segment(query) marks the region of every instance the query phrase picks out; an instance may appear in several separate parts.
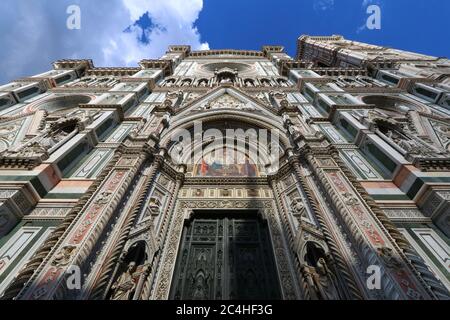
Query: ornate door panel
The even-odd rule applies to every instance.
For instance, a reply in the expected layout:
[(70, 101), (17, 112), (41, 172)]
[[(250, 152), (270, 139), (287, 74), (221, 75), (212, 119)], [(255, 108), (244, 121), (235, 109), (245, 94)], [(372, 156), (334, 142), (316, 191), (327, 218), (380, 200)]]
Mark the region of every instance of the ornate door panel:
[(212, 300), (231, 299), (280, 299), (280, 292), (267, 225), (255, 217), (243, 219), (224, 217), (223, 214), (221, 218), (201, 218), (195, 219), (184, 228), (183, 236), (173, 280), (171, 296), (172, 299), (201, 300), (208, 299)]

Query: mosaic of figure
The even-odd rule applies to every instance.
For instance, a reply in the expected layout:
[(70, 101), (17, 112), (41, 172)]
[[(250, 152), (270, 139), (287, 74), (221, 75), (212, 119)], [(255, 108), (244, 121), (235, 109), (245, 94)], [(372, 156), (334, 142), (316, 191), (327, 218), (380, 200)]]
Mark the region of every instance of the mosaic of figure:
[(235, 150), (230, 150), (225, 148), (220, 155), (220, 151), (211, 153), (202, 158), (201, 162), (196, 167), (196, 176), (215, 177), (222, 177), (231, 176), (240, 177), (238, 176), (254, 177), (258, 175), (258, 170), (256, 165), (245, 155)]

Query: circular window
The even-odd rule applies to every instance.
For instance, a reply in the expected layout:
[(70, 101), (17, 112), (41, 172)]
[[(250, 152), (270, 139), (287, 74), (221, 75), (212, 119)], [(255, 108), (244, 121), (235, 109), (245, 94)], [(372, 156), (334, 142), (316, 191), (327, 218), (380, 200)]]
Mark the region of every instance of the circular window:
[(229, 62), (219, 62), (217, 63), (210, 63), (202, 66), (202, 68), (206, 71), (213, 72), (216, 70), (220, 70), (226, 68), (233, 70), (237, 70), (239, 72), (243, 72), (247, 71), (251, 69), (251, 66), (248, 65), (243, 63)]

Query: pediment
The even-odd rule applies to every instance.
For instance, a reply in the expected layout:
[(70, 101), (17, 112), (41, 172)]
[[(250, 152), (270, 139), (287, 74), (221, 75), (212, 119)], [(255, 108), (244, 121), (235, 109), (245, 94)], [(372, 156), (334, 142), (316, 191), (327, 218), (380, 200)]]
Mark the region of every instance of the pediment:
[(270, 106), (262, 101), (243, 92), (233, 87), (224, 86), (214, 89), (207, 93), (198, 97), (184, 106), (178, 115), (179, 116), (195, 113), (209, 111), (231, 110), (262, 114), (269, 116), (273, 116), (276, 111)]

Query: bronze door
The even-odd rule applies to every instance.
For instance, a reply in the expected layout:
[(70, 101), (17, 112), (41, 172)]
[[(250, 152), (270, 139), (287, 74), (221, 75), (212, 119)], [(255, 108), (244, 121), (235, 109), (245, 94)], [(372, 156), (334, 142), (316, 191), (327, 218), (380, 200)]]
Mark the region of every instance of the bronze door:
[(183, 235), (172, 284), (171, 299), (180, 300), (216, 300), (239, 299), (280, 299), (280, 289), (267, 224), (256, 217), (248, 213), (244, 215), (230, 212), (229, 215), (218, 217), (204, 214), (194, 219), (184, 227)]

